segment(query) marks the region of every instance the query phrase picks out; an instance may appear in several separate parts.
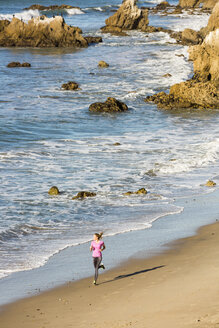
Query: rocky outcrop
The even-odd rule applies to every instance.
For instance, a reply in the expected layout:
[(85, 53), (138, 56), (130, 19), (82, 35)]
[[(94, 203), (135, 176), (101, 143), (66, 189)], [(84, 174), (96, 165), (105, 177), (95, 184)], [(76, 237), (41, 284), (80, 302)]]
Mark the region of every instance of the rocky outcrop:
[(89, 111), (94, 112), (101, 112), (99, 113), (108, 112), (123, 112), (128, 110), (128, 108), (126, 104), (122, 102), (121, 102), (116, 99), (112, 97), (108, 97), (106, 101), (102, 103), (100, 102), (94, 103), (90, 105), (89, 110)]
[(70, 81), (67, 83), (62, 84), (62, 87), (61, 88), (65, 90), (79, 90), (79, 86), (76, 82)]
[(179, 0), (179, 6), (182, 8), (198, 8), (202, 7), (204, 9), (213, 9), (218, 0)]
[(131, 192), (131, 191), (125, 193), (122, 195), (129, 196), (135, 194), (140, 195), (141, 194), (145, 194), (143, 195), (147, 194), (147, 190), (145, 188), (141, 188), (135, 192)]
[(31, 67), (31, 64), (26, 62), (22, 63), (18, 62), (10, 62), (7, 66), (8, 68), (21, 67)]
[(54, 186), (50, 188), (48, 192), (49, 195), (56, 195), (60, 194), (60, 192), (58, 188), (59, 187)]
[(80, 191), (82, 192), (78, 192), (78, 194), (72, 198), (72, 200), (81, 199), (81, 200), (89, 197), (95, 197), (96, 195), (96, 193), (92, 192), (84, 191)]
[(124, 30), (133, 30), (137, 29), (143, 31), (145, 31), (147, 27), (149, 22), (148, 17), (148, 10), (146, 9), (139, 9), (136, 4), (136, 0), (124, 0), (122, 4), (115, 14), (111, 16), (105, 21), (106, 25), (106, 26), (102, 28), (102, 32), (109, 32), (116, 33), (114, 32), (120, 33)]
[(82, 31), (77, 27), (72, 27), (67, 25), (64, 20), (61, 16), (57, 16), (54, 18), (48, 18), (45, 16), (41, 16), (39, 17), (30, 19), (27, 24), (17, 18), (14, 17), (11, 22), (7, 21), (0, 21), (0, 46), (3, 47), (68, 47), (87, 47), (88, 43), (82, 35)]
[(106, 68), (109, 67), (109, 64), (104, 61), (99, 61), (98, 66), (102, 68)]
[[(152, 96), (146, 97), (145, 102), (151, 101), (155, 102), (159, 108), (167, 109), (186, 108), (219, 108), (219, 67), (218, 63), (219, 53), (219, 1), (214, 8), (212, 14), (209, 19), (209, 21), (204, 33), (208, 32), (204, 39), (204, 41), (200, 44), (189, 47), (189, 59), (193, 61), (194, 73), (193, 78), (187, 81), (176, 84), (171, 87), (169, 94), (162, 92)], [(203, 33), (203, 29), (202, 31), (199, 33)]]
[(164, 109), (194, 108), (219, 108), (219, 92), (217, 87), (212, 83), (207, 82), (203, 83), (204, 82), (198, 82), (194, 79), (192, 80), (173, 85), (170, 89), (169, 94), (162, 92), (152, 96), (148, 96), (145, 100), (147, 102), (153, 102), (158, 105), (159, 108)]
[(41, 10), (39, 11), (48, 10), (57, 10), (74, 9), (81, 9), (78, 7), (74, 7), (70, 5), (65, 5), (63, 4), (59, 6), (59, 5), (44, 6), (39, 4), (34, 4), (27, 8), (24, 8), (24, 10)]

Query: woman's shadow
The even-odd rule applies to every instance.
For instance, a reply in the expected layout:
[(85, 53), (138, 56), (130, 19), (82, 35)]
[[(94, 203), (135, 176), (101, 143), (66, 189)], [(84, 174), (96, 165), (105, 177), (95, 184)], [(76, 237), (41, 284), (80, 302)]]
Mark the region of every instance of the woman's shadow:
[(140, 274), (155, 270), (165, 267), (165, 265), (160, 265), (162, 266), (158, 266), (148, 269), (146, 269), (134, 272), (127, 274), (117, 276), (114, 278), (110, 280), (100, 283), (99, 284), (99, 285), (115, 281), (117, 280), (126, 278), (134, 276)]

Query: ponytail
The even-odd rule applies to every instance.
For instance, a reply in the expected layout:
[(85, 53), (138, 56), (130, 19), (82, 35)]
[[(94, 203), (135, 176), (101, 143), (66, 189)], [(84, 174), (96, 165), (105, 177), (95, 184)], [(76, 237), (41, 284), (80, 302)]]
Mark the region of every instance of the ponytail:
[(99, 232), (101, 233), (95, 233), (95, 234), (97, 237), (99, 241), (102, 237), (103, 235), (103, 232)]

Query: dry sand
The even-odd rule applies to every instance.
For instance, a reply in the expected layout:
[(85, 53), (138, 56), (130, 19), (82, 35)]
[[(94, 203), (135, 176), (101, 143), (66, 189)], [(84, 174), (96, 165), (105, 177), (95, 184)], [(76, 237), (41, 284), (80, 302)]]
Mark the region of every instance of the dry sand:
[(219, 327), (219, 222), (200, 229), (196, 236), (180, 240), (173, 244), (171, 249), (163, 254), (147, 259), (141, 259), (129, 261), (118, 268), (107, 272), (99, 276), (99, 286), (92, 286), (92, 278), (69, 284), (27, 299), (22, 300), (4, 307), (0, 315), (0, 328), (67, 328), (71, 327), (102, 328), (118, 328), (122, 327), (151, 328), (205, 327)]

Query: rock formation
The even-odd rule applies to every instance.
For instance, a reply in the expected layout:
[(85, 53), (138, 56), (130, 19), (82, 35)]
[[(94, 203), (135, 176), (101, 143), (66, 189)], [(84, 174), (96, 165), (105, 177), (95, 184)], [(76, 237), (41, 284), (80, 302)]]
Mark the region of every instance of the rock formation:
[(205, 185), (205, 186), (212, 187), (216, 186), (216, 183), (214, 181), (210, 180), (208, 180)]
[(89, 108), (90, 111), (93, 112), (114, 112), (123, 112), (128, 110), (128, 108), (126, 104), (121, 102), (116, 99), (112, 97), (108, 97), (106, 101), (103, 103), (99, 102), (91, 104)]
[(145, 194), (143, 195), (147, 194), (147, 190), (145, 188), (141, 188), (135, 192), (130, 192), (130, 191), (123, 194), (123, 195), (128, 196), (135, 194), (139, 194), (137, 195), (141, 194)]
[(67, 90), (79, 90), (79, 86), (76, 82), (70, 81), (67, 83), (62, 84), (62, 89)]
[(72, 200), (79, 199), (83, 199), (89, 197), (95, 197), (96, 195), (96, 193), (85, 191), (80, 191), (82, 192), (78, 192), (78, 194), (72, 198)]
[(105, 32), (120, 33), (124, 30), (131, 30), (138, 29), (142, 31), (146, 30), (149, 22), (148, 17), (148, 10), (146, 9), (139, 9), (136, 4), (136, 0), (124, 0), (122, 4), (115, 14), (111, 16), (105, 21), (106, 25), (106, 26), (102, 28), (102, 32)]
[(59, 187), (54, 186), (50, 188), (48, 192), (49, 195), (56, 195), (60, 194), (60, 192), (58, 188)]
[(102, 68), (106, 68), (109, 67), (109, 64), (104, 61), (99, 61), (98, 66)]
[(34, 4), (27, 8), (24, 8), (24, 10), (41, 10), (39, 11), (48, 10), (57, 10), (74, 9), (81, 9), (78, 7), (74, 7), (70, 5), (65, 5), (63, 4), (59, 6), (57, 5), (45, 6), (38, 4)]
[(219, 1), (214, 8), (211, 16), (210, 16), (208, 24), (206, 28), (201, 30), (202, 35), (207, 34), (201, 44), (189, 47), (189, 59), (193, 61), (194, 73), (193, 78), (187, 81), (176, 84), (171, 87), (169, 94), (161, 92), (153, 96), (150, 96), (145, 99), (146, 102), (151, 101), (155, 102), (159, 107), (164, 109), (187, 108), (219, 108), (219, 63), (218, 65), (219, 52)]
[(64, 20), (61, 16), (57, 16), (54, 18), (48, 18), (45, 16), (40, 16), (40, 17), (30, 19), (27, 24), (17, 18), (14, 17), (11, 22), (4, 20), (0, 21), (0, 46), (5, 47), (12, 47), (16, 46), (21, 47), (87, 47), (88, 43), (86, 39), (82, 36), (82, 31), (77, 27), (72, 27), (67, 25)]
[(217, 0), (179, 0), (179, 6), (182, 8), (198, 8), (202, 7), (204, 9), (213, 9), (216, 4), (219, 1)]
[(7, 66), (8, 68), (21, 67), (31, 67), (31, 64), (26, 62), (22, 63), (18, 62), (10, 62)]

